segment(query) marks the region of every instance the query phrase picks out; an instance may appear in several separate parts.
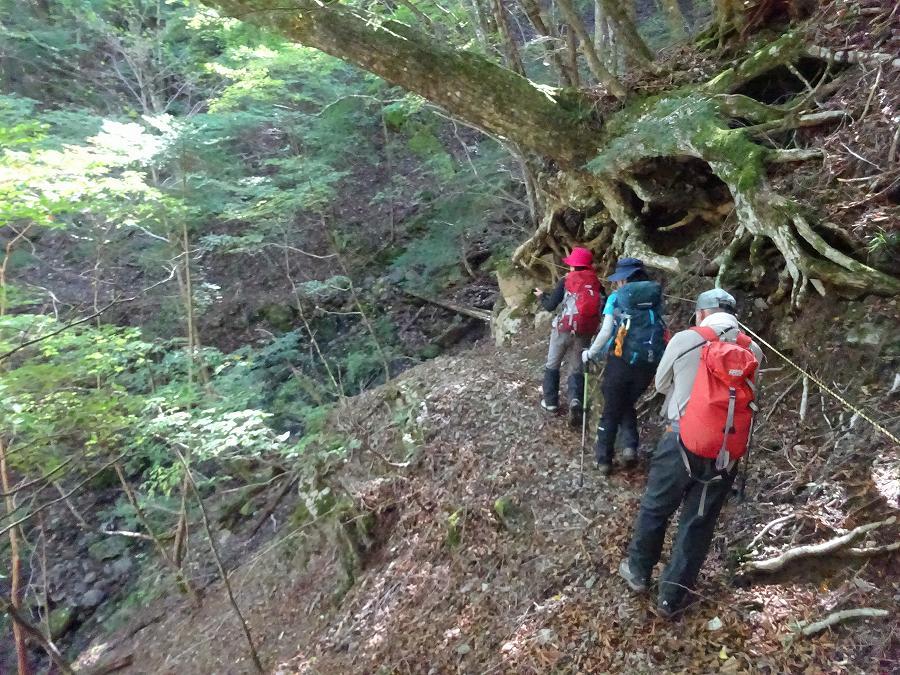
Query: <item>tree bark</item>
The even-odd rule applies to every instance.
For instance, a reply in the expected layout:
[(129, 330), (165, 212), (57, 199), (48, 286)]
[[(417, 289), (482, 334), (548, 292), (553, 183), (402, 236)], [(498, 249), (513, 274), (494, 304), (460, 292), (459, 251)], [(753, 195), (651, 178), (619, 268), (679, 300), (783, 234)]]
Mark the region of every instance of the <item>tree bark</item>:
[(633, 10), (633, 3), (630, 10), (622, 7), (619, 0), (600, 0), (607, 15), (614, 25), (617, 32), (628, 50), (639, 63), (648, 64), (653, 60), (653, 54), (639, 34), (631, 14)]
[(568, 24), (577, 37), (582, 51), (587, 61), (589, 68), (598, 81), (605, 86), (609, 92), (621, 99), (625, 93), (624, 87), (606, 67), (602, 62), (599, 57), (582, 19), (573, 5), (572, 0), (556, 0)]
[(516, 43), (512, 35), (505, 9), (501, 0), (491, 0), (492, 8), (501, 38), (507, 67), (514, 72), (525, 77), (526, 74), (524, 65)]
[(681, 41), (686, 37), (685, 24), (685, 19), (677, 0), (662, 0), (662, 5), (667, 21), (672, 38), (677, 41)]
[(545, 20), (537, 0), (519, 0), (529, 20), (537, 33), (548, 39), (544, 47), (548, 57), (556, 68), (564, 85), (572, 87), (578, 87), (577, 72), (573, 74), (569, 65), (564, 62), (560, 53), (560, 37), (553, 24)]
[[(390, 82), (419, 94), (487, 132), (566, 163), (576, 163), (590, 155), (597, 133), (581, 120), (577, 110), (565, 109), (554, 93), (474, 53), (454, 49), (394, 20), (379, 24), (349, 8), (335, 3), (324, 7), (309, 0), (299, 0), (293, 9), (285, 10), (279, 0), (209, 0), (209, 4), (217, 7), (230, 16), (271, 29), (301, 43), (363, 67)], [(615, 95), (624, 96), (624, 89), (614, 81)]]

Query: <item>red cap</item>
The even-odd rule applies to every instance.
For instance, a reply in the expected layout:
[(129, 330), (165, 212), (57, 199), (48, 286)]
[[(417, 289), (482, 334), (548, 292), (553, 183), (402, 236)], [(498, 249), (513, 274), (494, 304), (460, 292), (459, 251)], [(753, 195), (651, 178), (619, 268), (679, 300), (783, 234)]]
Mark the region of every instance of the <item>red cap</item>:
[(562, 263), (575, 267), (590, 267), (593, 262), (593, 257), (592, 253), (589, 249), (581, 247), (574, 247), (569, 256), (563, 259)]

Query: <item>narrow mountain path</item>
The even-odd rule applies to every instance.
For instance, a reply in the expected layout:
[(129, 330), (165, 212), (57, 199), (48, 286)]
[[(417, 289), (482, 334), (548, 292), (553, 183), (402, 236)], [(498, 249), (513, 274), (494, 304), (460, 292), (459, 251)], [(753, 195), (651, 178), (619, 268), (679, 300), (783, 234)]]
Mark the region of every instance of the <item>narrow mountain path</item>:
[[(815, 663), (828, 664), (852, 654), (854, 659), (835, 671), (860, 672), (859, 658), (881, 653), (883, 634), (840, 633), (825, 640), (792, 641), (789, 620), (820, 616), (820, 595), (827, 583), (803, 577), (746, 589), (728, 587), (726, 535), (758, 516), (752, 503), (727, 505), (698, 589), (701, 600), (674, 624), (655, 617), (652, 598), (632, 595), (614, 572), (627, 544), (644, 481), (644, 465), (603, 480), (595, 470), (588, 450), (583, 488), (578, 489), (580, 431), (570, 429), (563, 418), (549, 416), (536, 405), (543, 342), (507, 351), (484, 345), (458, 356), (438, 358), (412, 369), (393, 382), (349, 401), (334, 421), (335, 428), (359, 441), (353, 457), (327, 479), (333, 491), (351, 495), (355, 513), (333, 528), (288, 519), (272, 541), (241, 562), (232, 579), (266, 665), (279, 673), (608, 672), (786, 672)], [(158, 619), (128, 638), (125, 630), (108, 643), (135, 654), (133, 673), (251, 673), (245, 644), (217, 582), (207, 589), (203, 608), (193, 612), (180, 602), (157, 612)], [(644, 419), (646, 447), (657, 437), (655, 402)]]

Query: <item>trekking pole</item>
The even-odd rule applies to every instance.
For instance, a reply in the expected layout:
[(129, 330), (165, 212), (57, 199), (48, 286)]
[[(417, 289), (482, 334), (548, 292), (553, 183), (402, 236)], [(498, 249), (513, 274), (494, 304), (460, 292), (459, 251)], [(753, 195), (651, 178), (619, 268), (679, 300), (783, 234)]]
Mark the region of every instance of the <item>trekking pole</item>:
[(586, 435), (588, 412), (588, 387), (590, 368), (590, 362), (585, 364), (584, 373), (584, 379), (582, 405), (582, 424), (581, 447), (581, 451), (578, 488), (579, 490), (583, 487), (584, 471), (584, 460), (586, 441)]

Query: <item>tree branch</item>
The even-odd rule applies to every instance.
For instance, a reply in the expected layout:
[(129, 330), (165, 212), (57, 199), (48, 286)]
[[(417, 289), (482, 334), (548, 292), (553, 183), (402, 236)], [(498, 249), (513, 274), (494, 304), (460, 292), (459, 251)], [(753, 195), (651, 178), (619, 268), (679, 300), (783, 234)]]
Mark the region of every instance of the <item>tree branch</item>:
[(886, 617), (891, 613), (887, 610), (872, 608), (857, 608), (834, 612), (830, 614), (822, 620), (809, 624), (801, 628), (801, 632), (803, 636), (810, 636), (820, 632), (829, 627), (852, 618), (866, 617), (881, 618)]
[(764, 572), (768, 573), (780, 570), (792, 561), (799, 559), (830, 554), (846, 546), (861, 535), (886, 525), (890, 525), (896, 522), (896, 515), (885, 520), (860, 526), (840, 536), (821, 543), (801, 546), (790, 549), (773, 558), (747, 561), (743, 566), (743, 570), (749, 572)]
[[(207, 4), (218, 7), (226, 14), (275, 31), (291, 39), (357, 65), (393, 83), (423, 96), (470, 123), (524, 147), (571, 164), (589, 155), (598, 134), (573, 112), (578, 103), (560, 105), (555, 89), (539, 86), (476, 53), (455, 49), (397, 21), (378, 22), (341, 3), (320, 4), (309, 0), (297, 0), (295, 8), (286, 9), (276, 0), (207, 0)], [(621, 86), (614, 93), (624, 95)], [(583, 109), (590, 110), (586, 100)]]
[(247, 641), (250, 654), (257, 672), (261, 673), (265, 672), (258, 655), (248, 626), (234, 596), (227, 572), (220, 557), (204, 503), (195, 482), (190, 468), (184, 456), (177, 447), (173, 447), (184, 468), (187, 479), (198, 503), (212, 553), (225, 586), (230, 603), (241, 625)]
[(54, 331), (30, 340), (24, 342), (12, 349), (0, 354), (0, 363), (10, 356), (28, 347), (46, 340), (59, 334), (71, 328), (88, 322), (98, 317), (116, 305), (134, 301), (156, 287), (168, 282), (175, 276), (174, 268), (168, 277), (144, 289), (135, 295), (127, 298), (120, 298), (112, 301), (92, 314), (69, 323)]
[(0, 608), (8, 614), (12, 618), (15, 625), (32, 639), (41, 645), (58, 669), (66, 675), (75, 675), (75, 671), (71, 667), (64, 659), (53, 643), (35, 626), (26, 619), (19, 610), (4, 598), (0, 595)]

